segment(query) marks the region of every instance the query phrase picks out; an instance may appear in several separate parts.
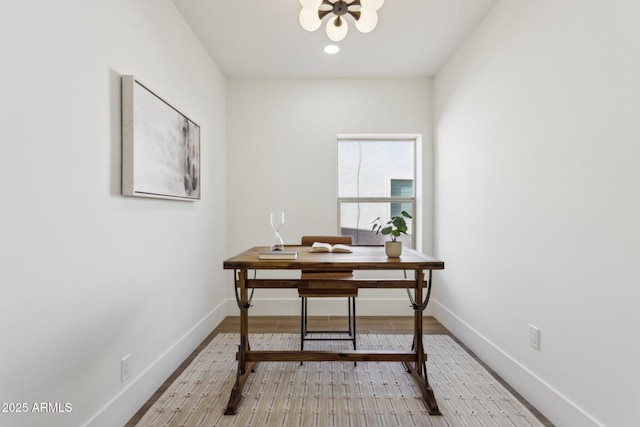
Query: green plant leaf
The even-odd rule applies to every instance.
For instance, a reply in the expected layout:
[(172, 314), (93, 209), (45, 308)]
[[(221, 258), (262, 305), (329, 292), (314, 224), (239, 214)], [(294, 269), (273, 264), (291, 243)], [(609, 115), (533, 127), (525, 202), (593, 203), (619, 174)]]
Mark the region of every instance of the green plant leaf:
[(406, 223), (403, 217), (399, 216), (395, 216), (392, 222), (394, 226), (399, 229), (402, 230), (406, 231), (407, 229)]
[(390, 235), (392, 241), (396, 242), (396, 237), (398, 237), (402, 234), (407, 234), (408, 228), (406, 222), (404, 218), (413, 218), (407, 211), (402, 211), (400, 215), (393, 216), (386, 224), (382, 221), (380, 217), (376, 218), (373, 222), (372, 231), (375, 231), (376, 234), (381, 233), (384, 235)]

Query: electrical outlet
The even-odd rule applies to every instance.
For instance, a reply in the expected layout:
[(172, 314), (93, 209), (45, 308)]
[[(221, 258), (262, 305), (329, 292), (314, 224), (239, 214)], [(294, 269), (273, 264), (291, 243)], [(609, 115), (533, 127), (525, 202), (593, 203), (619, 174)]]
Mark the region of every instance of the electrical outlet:
[(131, 371), (131, 364), (130, 366), (131, 360), (131, 354), (128, 354), (128, 355), (121, 359), (121, 383), (125, 382), (129, 379)]
[(529, 324), (529, 345), (533, 348), (537, 350), (541, 349), (540, 348), (540, 330), (536, 326)]

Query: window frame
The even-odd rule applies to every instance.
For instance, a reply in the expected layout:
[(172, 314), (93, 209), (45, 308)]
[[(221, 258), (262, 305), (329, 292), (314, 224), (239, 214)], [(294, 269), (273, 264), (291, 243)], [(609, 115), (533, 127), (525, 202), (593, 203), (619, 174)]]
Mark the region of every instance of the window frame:
[[(336, 149), (338, 152), (338, 147), (341, 141), (413, 141), (413, 180), (414, 184), (413, 193), (413, 197), (340, 197), (338, 185), (339, 176), (336, 172), (337, 215), (337, 234), (341, 233), (341, 225), (342, 211), (341, 207), (343, 203), (383, 203), (388, 204), (390, 208), (392, 203), (410, 203), (412, 208), (412, 230), (411, 249), (418, 249), (421, 245), (421, 239), (417, 238), (420, 231), (419, 223), (419, 219), (421, 215), (421, 210), (419, 201), (422, 199), (421, 172), (421, 160), (419, 156), (422, 152), (421, 147), (421, 142), (422, 136), (419, 134), (364, 134), (360, 135), (344, 134), (339, 134), (337, 137)], [(339, 160), (337, 155), (336, 158), (337, 170), (339, 173)]]

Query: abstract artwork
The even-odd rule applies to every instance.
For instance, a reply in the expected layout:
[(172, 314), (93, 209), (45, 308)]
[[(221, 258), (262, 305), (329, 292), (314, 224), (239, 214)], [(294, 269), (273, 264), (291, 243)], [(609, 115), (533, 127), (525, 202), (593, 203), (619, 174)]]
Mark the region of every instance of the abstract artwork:
[(122, 75), (122, 122), (123, 140), (122, 169), (122, 195), (193, 201), (200, 199), (200, 127), (130, 75)]

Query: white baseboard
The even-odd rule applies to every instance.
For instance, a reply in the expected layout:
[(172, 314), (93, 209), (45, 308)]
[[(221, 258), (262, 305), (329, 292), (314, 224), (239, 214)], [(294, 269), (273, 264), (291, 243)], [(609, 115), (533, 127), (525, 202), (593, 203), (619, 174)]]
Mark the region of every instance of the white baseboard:
[[(356, 312), (358, 316), (412, 316), (413, 312), (408, 298), (368, 298), (358, 297), (356, 301)], [(299, 316), (301, 312), (301, 301), (299, 297), (291, 298), (254, 298), (250, 312), (251, 316)], [(346, 298), (311, 298), (309, 302), (309, 316), (347, 316)], [(239, 311), (235, 299), (227, 299), (227, 313), (231, 316), (239, 316)], [(433, 314), (429, 306), (424, 314), (428, 316)]]
[(226, 304), (222, 302), (210, 312), (136, 377), (131, 379), (130, 384), (107, 403), (90, 419), (82, 427), (110, 427), (116, 425), (124, 425), (179, 365), (202, 341), (226, 316)]
[(558, 426), (604, 427), (605, 426), (549, 384), (540, 378), (489, 340), (451, 311), (434, 299), (430, 304), (435, 318), (440, 322), (483, 361), (552, 422)]

